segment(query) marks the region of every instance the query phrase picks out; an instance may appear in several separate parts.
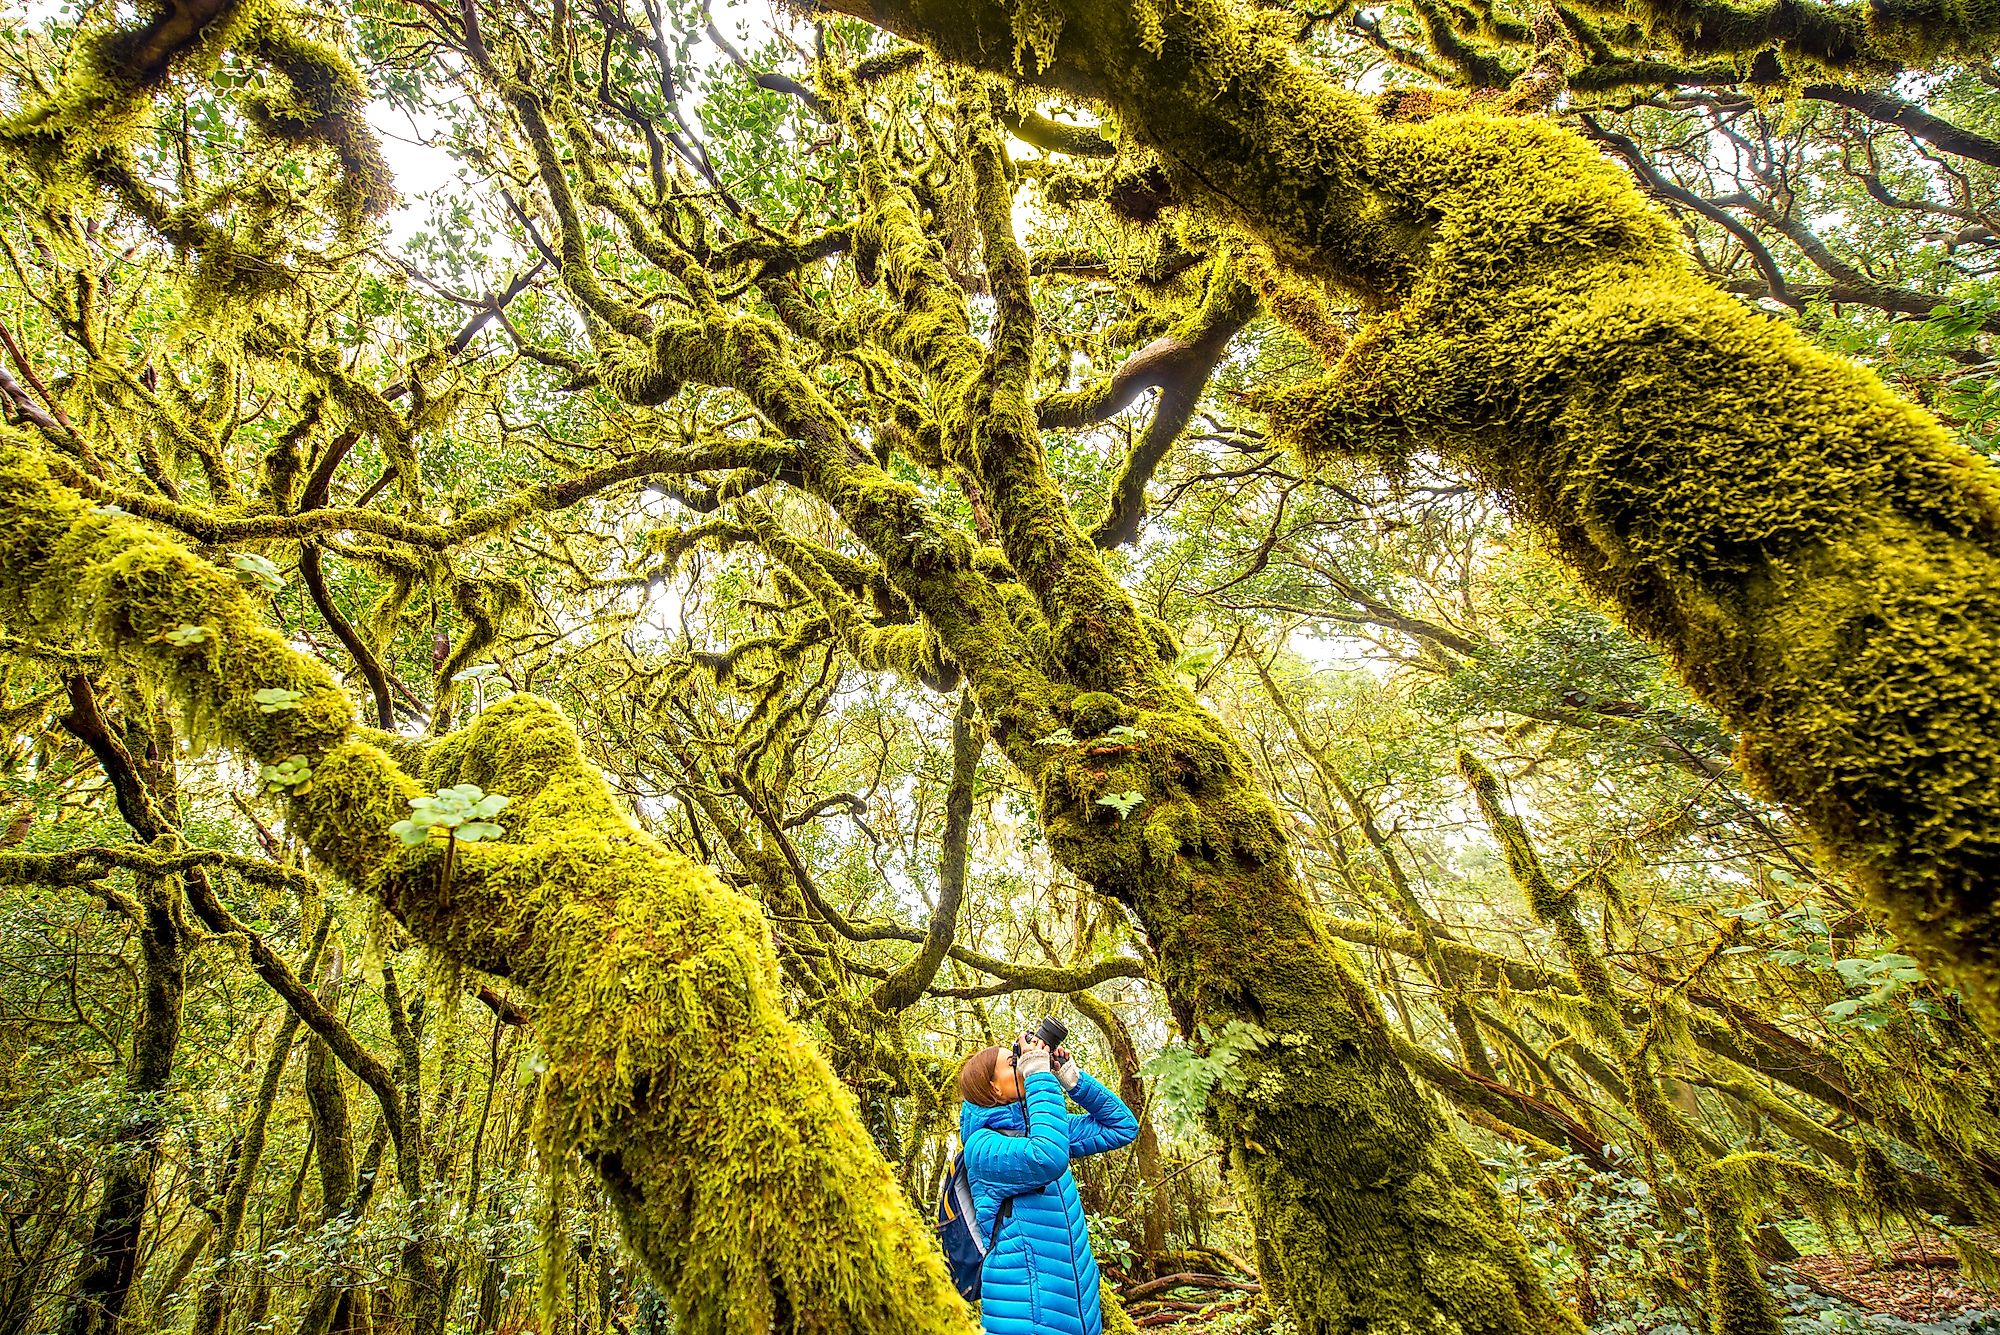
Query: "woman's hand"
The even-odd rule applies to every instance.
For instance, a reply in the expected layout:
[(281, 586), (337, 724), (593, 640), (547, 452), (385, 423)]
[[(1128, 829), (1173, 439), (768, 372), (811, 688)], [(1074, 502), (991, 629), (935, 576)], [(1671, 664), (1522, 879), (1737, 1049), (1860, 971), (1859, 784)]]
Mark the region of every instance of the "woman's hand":
[(1081, 1074), (1080, 1068), (1074, 1058), (1066, 1047), (1057, 1047), (1052, 1054), (1052, 1068), (1066, 1091), (1074, 1091)]
[(1036, 1034), (1029, 1032), (1023, 1034), (1018, 1042), (1019, 1054), (1015, 1064), (1016, 1070), (1024, 1080), (1030, 1074), (1049, 1071), (1051, 1067), (1051, 1053), (1047, 1044)]

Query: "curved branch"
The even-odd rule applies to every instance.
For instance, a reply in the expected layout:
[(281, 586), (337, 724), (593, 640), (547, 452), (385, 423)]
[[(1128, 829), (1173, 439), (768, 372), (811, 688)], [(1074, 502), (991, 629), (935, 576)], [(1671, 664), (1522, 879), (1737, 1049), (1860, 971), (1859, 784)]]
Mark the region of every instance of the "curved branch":
[(1588, 136), (1611, 147), (1628, 166), (1648, 193), (1686, 208), (1727, 231), (1741, 244), (1762, 277), (1768, 296), (1784, 304), (1796, 307), (1804, 304), (1791, 291), (1775, 259), (1754, 231), (1720, 207), (1669, 179), (1649, 162), (1635, 141), (1624, 135), (1604, 129), (1588, 114), (1579, 117)]
[(969, 841), (977, 763), (985, 740), (974, 724), (975, 705), (970, 689), (963, 691), (953, 724), (952, 745), (953, 766), (945, 803), (945, 820), (940, 858), (939, 897), (921, 950), (874, 990), (871, 1002), (885, 1012), (900, 1011), (915, 1003), (931, 985), (953, 942), (967, 880)]
[(318, 543), (308, 541), (303, 546), (299, 568), (303, 581), (316, 608), (353, 659), (368, 683), (375, 702), (379, 724), (385, 730), (393, 730), (395, 726), (393, 701), (386, 672), (368, 645), (334, 603), (324, 577), (322, 550)]
[(1803, 97), (1842, 106), (1880, 123), (1891, 125), (1943, 151), (1991, 166), (2000, 166), (2000, 142), (1949, 123), (1904, 100), (1885, 92), (1871, 91), (1832, 84), (1812, 84), (1800, 90)]
[(1100, 159), (1115, 157), (1119, 148), (1095, 127), (1069, 125), (1030, 109), (1025, 112), (1002, 112), (999, 118), (1013, 136), (1034, 147), (1049, 153), (1066, 156)]
[(116, 489), (69, 469), (61, 479), (96, 501), (164, 525), (204, 544), (264, 539), (298, 539), (339, 532), (364, 532), (421, 547), (442, 551), (508, 526), (534, 512), (562, 510), (617, 484), (662, 474), (677, 475), (717, 469), (746, 467), (762, 472), (781, 472), (790, 455), (788, 447), (766, 440), (717, 439), (696, 446), (653, 449), (561, 480), (528, 487), (503, 500), (475, 509), (448, 525), (427, 523), (363, 508), (327, 508), (291, 515), (221, 516), (197, 507)]

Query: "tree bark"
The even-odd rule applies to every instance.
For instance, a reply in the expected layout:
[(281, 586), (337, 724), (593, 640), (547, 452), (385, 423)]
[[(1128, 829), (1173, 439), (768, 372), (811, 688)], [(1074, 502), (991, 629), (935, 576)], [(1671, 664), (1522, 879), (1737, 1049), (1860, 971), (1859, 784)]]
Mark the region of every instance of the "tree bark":
[[(63, 1335), (116, 1335), (137, 1274), (141, 1237), (166, 1119), (150, 1102), (166, 1090), (180, 1037), (187, 964), (186, 931), (180, 915), (181, 886), (177, 877), (138, 875), (141, 992), (126, 1075), (125, 1096), (130, 1104), (105, 1176), (97, 1213), (77, 1268), (76, 1287), (59, 1321)], [(72, 706), (61, 723), (92, 751), (112, 785), (122, 815), (143, 842), (153, 843), (169, 831), (139, 770), (98, 709), (90, 680), (80, 674), (67, 683)]]

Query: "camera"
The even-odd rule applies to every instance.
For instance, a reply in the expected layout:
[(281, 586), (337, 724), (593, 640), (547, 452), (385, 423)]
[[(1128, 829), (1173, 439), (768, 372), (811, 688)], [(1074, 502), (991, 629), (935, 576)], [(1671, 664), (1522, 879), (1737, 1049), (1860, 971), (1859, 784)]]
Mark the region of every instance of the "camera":
[[(1060, 1047), (1066, 1039), (1069, 1031), (1063, 1023), (1053, 1018), (1045, 1017), (1037, 1021), (1033, 1031), (1052, 1051)], [(1021, 1045), (1017, 1040), (1012, 1047), (1013, 1056), (1018, 1060), (1021, 1053)]]

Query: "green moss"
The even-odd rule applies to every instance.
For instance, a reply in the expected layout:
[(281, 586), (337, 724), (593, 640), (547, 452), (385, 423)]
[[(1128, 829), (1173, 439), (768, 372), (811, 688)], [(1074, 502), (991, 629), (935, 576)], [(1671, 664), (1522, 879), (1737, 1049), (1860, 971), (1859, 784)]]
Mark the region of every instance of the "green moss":
[(1073, 730), (1078, 737), (1089, 738), (1098, 736), (1129, 719), (1133, 712), (1117, 696), (1102, 692), (1085, 692), (1077, 695), (1071, 702), (1070, 709)]
[(1572, 569), (1643, 634), (1667, 647), (1683, 675), (1739, 730), (1745, 770), (1763, 790), (1793, 806), (1859, 876), (1912, 947), (1958, 983), (1984, 1014), (2000, 1013), (2000, 916), (1983, 887), (2000, 859), (2000, 762), (1999, 621), (2000, 477), (1863, 371), (1820, 352), (1698, 281), (1674, 250), (1660, 218), (1595, 154), (1549, 127), (1466, 115), (1380, 131), (1376, 159), (1386, 181), (1437, 214), (1428, 266), (1398, 310), (1363, 333), (1329, 379), (1275, 407), (1274, 424), (1310, 452), (1397, 454), (1417, 437), (1438, 441), (1549, 534)]

